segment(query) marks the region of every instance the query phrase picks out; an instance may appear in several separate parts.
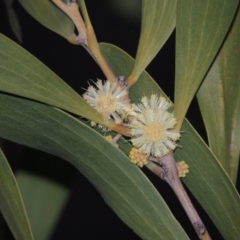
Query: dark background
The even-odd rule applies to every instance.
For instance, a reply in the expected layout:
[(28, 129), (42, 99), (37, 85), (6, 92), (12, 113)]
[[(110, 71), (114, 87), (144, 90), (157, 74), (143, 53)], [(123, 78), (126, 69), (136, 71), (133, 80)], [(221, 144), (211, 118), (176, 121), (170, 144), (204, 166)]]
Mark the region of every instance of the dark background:
[[(135, 240), (140, 239), (132, 230), (125, 225), (107, 205), (96, 190), (87, 179), (83, 176), (72, 166), (66, 162), (51, 155), (13, 143), (8, 141), (2, 140), (1, 145), (15, 173), (20, 169), (26, 170), (55, 179), (71, 189), (71, 194), (66, 207), (53, 234), (51, 240), (99, 239), (128, 239)], [(44, 63), (80, 94), (82, 93), (82, 87), (87, 87), (87, 82), (90, 79), (96, 80), (97, 78), (104, 79), (104, 75), (92, 59), (82, 47), (73, 45), (69, 43), (63, 38), (47, 29), (36, 21), (15, 1), (14, 6), (22, 28), (23, 41), (21, 45)], [(92, 22), (94, 28), (99, 42), (107, 42), (117, 45), (132, 56), (135, 57), (140, 31), (140, 4), (136, 1), (119, 1), (103, 0), (99, 1), (91, 0), (87, 0), (87, 5)], [(147, 69), (150, 74), (159, 84), (172, 101), (173, 100), (174, 90), (174, 66), (175, 44), (175, 31), (169, 39), (161, 51)], [(198, 239), (190, 223), (181, 206), (172, 191), (165, 182), (162, 181), (146, 170), (144, 170), (150, 179), (155, 185), (169, 206), (175, 216), (189, 235), (190, 239)], [(194, 99), (188, 112), (187, 117), (203, 138), (206, 140), (206, 134), (196, 99)], [(0, 0), (0, 32), (17, 42), (17, 40), (10, 28), (4, 3)], [(211, 221), (192, 196), (194, 204), (199, 212), (213, 239), (223, 239)], [(4, 233), (7, 239), (12, 239), (11, 233), (9, 232), (3, 219), (1, 218), (0, 224), (5, 227)], [(118, 2), (123, 3), (118, 6)]]

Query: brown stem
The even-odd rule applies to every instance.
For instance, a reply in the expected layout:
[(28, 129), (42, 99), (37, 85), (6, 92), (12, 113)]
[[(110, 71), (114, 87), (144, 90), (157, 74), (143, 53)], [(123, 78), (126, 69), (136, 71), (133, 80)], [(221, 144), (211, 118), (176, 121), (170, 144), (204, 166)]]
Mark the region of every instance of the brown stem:
[(158, 176), (160, 177), (169, 184), (175, 193), (184, 209), (190, 220), (200, 240), (210, 240), (211, 238), (206, 228), (203, 223), (194, 207), (183, 186), (178, 176), (177, 167), (176, 169), (176, 164), (171, 151), (171, 153), (167, 155), (160, 158), (159, 159), (159, 164), (161, 164), (163, 170)]
[(93, 56), (95, 60), (102, 70), (104, 74), (109, 81), (114, 82), (118, 84), (117, 78), (116, 77), (108, 65), (100, 50), (98, 42), (92, 25), (90, 20), (86, 6), (84, 0), (79, 0), (80, 7), (84, 17), (86, 25), (87, 33), (88, 44), (88, 48)]
[(69, 4), (65, 4), (62, 0), (52, 0), (60, 9), (70, 17), (76, 27), (78, 31), (78, 37), (76, 37), (74, 33), (68, 38), (69, 42), (73, 43), (74, 44), (82, 44), (84, 47), (90, 54), (100, 67), (102, 70), (107, 79), (118, 84), (117, 78), (116, 77), (108, 65), (103, 56), (100, 50), (98, 42), (87, 11), (84, 0), (79, 0), (80, 6), (84, 17), (85, 23), (83, 20), (79, 10), (79, 7), (76, 0), (72, 0)]
[[(77, 29), (79, 35), (78, 36), (78, 43), (81, 44), (87, 45), (87, 36), (85, 24), (79, 11), (78, 4), (74, 1), (68, 4), (66, 4), (60, 0), (52, 0), (60, 9), (70, 17)], [(70, 40), (71, 43), (73, 40), (71, 35)]]
[(128, 136), (127, 137), (131, 136), (130, 130), (129, 127), (118, 124), (115, 124), (112, 120), (111, 123), (109, 125), (103, 124), (105, 126), (118, 133), (124, 136)]

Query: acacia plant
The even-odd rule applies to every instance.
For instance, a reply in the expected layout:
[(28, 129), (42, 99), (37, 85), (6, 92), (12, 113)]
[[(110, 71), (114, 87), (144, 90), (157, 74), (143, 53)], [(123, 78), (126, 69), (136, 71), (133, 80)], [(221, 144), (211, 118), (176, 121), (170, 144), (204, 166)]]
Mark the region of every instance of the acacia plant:
[[(18, 0), (29, 14), (47, 28), (65, 38), (69, 43), (85, 48), (103, 72), (105, 79), (94, 81), (85, 78), (80, 81), (89, 81), (89, 86), (83, 96), (79, 95), (61, 79), (42, 63), (16, 43), (0, 34), (0, 136), (5, 139), (53, 154), (73, 164), (99, 191), (108, 205), (112, 208), (122, 221), (135, 231), (143, 239), (188, 239), (188, 234), (174, 217), (163, 199), (154, 186), (139, 167), (146, 168), (159, 177), (159, 181), (166, 181), (175, 193), (200, 239), (211, 239), (209, 232), (191, 202), (182, 184), (183, 182), (201, 205), (224, 238), (228, 240), (238, 239), (240, 235), (240, 199), (235, 187), (238, 169), (240, 142), (240, 94), (240, 67), (240, 17), (237, 0), (204, 0), (200, 1), (186, 0), (142, 0), (142, 11), (141, 32), (135, 60), (117, 46), (98, 42), (84, 0), (51, 0)], [(37, 233), (31, 229), (25, 209), (17, 183), (5, 157), (1, 151), (0, 198), (1, 211), (15, 238), (25, 240), (36, 238)], [(174, 106), (161, 89), (145, 70), (158, 53), (176, 27), (175, 87)], [(204, 142), (185, 117), (191, 102), (196, 94), (207, 133), (208, 145)], [(12, 1), (6, 1), (11, 21), (17, 23), (11, 5)]]

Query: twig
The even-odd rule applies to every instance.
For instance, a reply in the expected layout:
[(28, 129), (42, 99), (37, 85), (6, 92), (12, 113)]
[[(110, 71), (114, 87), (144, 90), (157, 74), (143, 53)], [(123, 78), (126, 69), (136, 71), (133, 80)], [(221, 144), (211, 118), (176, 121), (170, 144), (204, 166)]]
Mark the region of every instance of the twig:
[(79, 44), (88, 45), (87, 38), (87, 33), (86, 29), (85, 24), (79, 11), (78, 5), (76, 1), (72, 0), (68, 0), (68, 4), (66, 4), (60, 0), (52, 0), (60, 9), (70, 17), (77, 29), (78, 33), (78, 42)]
[(171, 153), (160, 158), (157, 158), (151, 159), (160, 164), (162, 168), (161, 168), (155, 164), (157, 167), (150, 166), (146, 165), (148, 168), (169, 184), (175, 193), (184, 209), (190, 220), (200, 240), (210, 240), (211, 238), (206, 228), (203, 223), (194, 207), (181, 182), (178, 176), (177, 167), (176, 169), (176, 164), (171, 151)]
[(78, 31), (78, 37), (74, 34), (70, 35), (68, 39), (70, 43), (77, 44), (81, 44), (88, 52), (96, 62), (99, 66), (108, 80), (115, 83), (120, 86), (120, 84), (113, 72), (106, 61), (100, 50), (98, 42), (93, 28), (90, 20), (84, 0), (79, 0), (80, 7), (84, 17), (85, 23), (80, 13), (78, 4), (76, 0), (68, 0), (68, 4), (66, 4), (60, 0), (52, 0), (59, 8), (71, 18), (76, 27)]
[(108, 65), (100, 50), (98, 42), (92, 25), (90, 20), (86, 6), (84, 0), (79, 0), (80, 7), (83, 14), (86, 25), (87, 33), (88, 44), (88, 48), (94, 57), (95, 60), (102, 70), (104, 74), (109, 81), (114, 82), (118, 84), (118, 82), (116, 77)]

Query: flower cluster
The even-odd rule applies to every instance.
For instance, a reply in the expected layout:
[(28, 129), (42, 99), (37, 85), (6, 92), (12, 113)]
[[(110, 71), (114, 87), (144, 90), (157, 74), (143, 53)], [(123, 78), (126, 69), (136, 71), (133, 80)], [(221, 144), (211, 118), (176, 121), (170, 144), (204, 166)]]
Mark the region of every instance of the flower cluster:
[(186, 175), (189, 171), (189, 165), (184, 162), (186, 161), (181, 161), (177, 163), (178, 176), (183, 178), (183, 177), (187, 176)]
[[(143, 97), (138, 105), (130, 104), (128, 96), (127, 86), (121, 87), (116, 84), (109, 81), (102, 82), (102, 80), (98, 80), (96, 84), (96, 88), (90, 85), (87, 91), (83, 96), (85, 100), (103, 116), (106, 122), (110, 119), (114, 120), (116, 124), (121, 124), (124, 118), (131, 116), (128, 124), (131, 131), (132, 138), (131, 139), (133, 146), (137, 148), (139, 152), (149, 156), (160, 157), (166, 155), (170, 150), (174, 150), (177, 146), (176, 142), (180, 137), (180, 133), (173, 130), (177, 121), (173, 114), (168, 111), (172, 104), (167, 99), (162, 96), (159, 97), (154, 94), (149, 98)], [(97, 123), (91, 122), (92, 127)], [(103, 128), (100, 124), (99, 128)], [(146, 164), (144, 163), (139, 165)]]
[(130, 152), (129, 155), (129, 156), (131, 163), (138, 165), (139, 167), (143, 167), (144, 164), (145, 166), (148, 162), (148, 155), (144, 154), (140, 152), (139, 151), (138, 149), (133, 147)]

